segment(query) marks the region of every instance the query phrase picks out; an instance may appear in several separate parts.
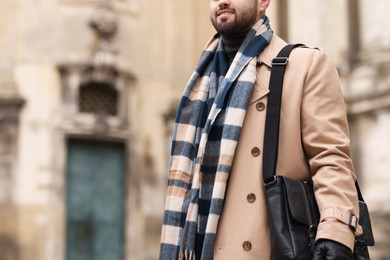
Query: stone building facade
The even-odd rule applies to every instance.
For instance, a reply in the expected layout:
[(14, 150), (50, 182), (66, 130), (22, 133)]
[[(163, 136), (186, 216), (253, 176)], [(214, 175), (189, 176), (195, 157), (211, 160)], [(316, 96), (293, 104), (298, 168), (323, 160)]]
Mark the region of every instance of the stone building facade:
[[(172, 123), (179, 98), (204, 45), (213, 32), (208, 16), (208, 1), (190, 0), (35, 0), (2, 0), (0, 7), (0, 115), (0, 260), (131, 259), (144, 260), (157, 259), (162, 218)], [(390, 169), (390, 35), (386, 27), (390, 2), (386, 0), (367, 1), (355, 0), (303, 0), (298, 3), (292, 0), (274, 0), (268, 13), (275, 32), (291, 42), (303, 42), (310, 46), (318, 46), (329, 54), (339, 70), (349, 113), (355, 168), (366, 199), (370, 207), (377, 245), (371, 252), (373, 259), (389, 259), (390, 255), (390, 203), (390, 178), (387, 173)], [(108, 246), (113, 249), (101, 251)]]

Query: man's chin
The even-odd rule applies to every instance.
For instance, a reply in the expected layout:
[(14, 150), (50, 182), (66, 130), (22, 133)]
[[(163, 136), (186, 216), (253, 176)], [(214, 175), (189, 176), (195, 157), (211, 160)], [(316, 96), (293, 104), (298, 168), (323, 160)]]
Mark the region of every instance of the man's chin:
[(234, 31), (234, 24), (233, 26), (231, 22), (223, 22), (225, 23), (221, 23), (217, 24), (217, 27), (215, 28), (219, 33), (224, 34), (228, 34), (233, 31)]

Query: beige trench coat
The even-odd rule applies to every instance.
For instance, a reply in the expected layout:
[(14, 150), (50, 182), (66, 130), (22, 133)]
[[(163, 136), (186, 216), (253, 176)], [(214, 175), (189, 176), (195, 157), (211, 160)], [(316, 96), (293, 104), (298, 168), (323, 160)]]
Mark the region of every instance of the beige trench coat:
[[(345, 107), (338, 75), (334, 67), (325, 54), (317, 49), (298, 48), (291, 53), (284, 80), (280, 129), (279, 154), (277, 174), (288, 176), (295, 179), (306, 179), (313, 177), (315, 192), (321, 215), (321, 220), (316, 239), (327, 238), (341, 242), (352, 249), (354, 241), (354, 234), (347, 224), (350, 211), (358, 217), (358, 202), (354, 184), (355, 176), (350, 156), (350, 148), (348, 128)], [(214, 250), (214, 260), (245, 259), (270, 259), (270, 245), (267, 212), (262, 181), (262, 154), (265, 118), (271, 61), (286, 43), (275, 35), (270, 44), (258, 57), (257, 72), (258, 76), (242, 130), (235, 157), (227, 189), (224, 207), (219, 223)]]

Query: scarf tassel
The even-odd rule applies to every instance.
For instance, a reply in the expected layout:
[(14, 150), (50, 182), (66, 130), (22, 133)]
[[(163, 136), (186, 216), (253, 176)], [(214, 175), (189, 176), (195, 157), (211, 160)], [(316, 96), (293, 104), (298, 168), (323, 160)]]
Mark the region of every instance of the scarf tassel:
[(183, 252), (182, 250), (179, 255), (179, 260), (193, 260), (197, 259), (195, 257), (195, 253), (194, 251), (186, 250)]

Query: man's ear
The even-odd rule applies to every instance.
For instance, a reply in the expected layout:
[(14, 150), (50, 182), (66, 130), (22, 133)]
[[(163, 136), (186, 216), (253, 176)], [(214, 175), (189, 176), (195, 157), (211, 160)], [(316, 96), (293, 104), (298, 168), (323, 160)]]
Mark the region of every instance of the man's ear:
[(260, 5), (259, 10), (261, 13), (265, 13), (265, 11), (269, 6), (271, 0), (260, 0)]

